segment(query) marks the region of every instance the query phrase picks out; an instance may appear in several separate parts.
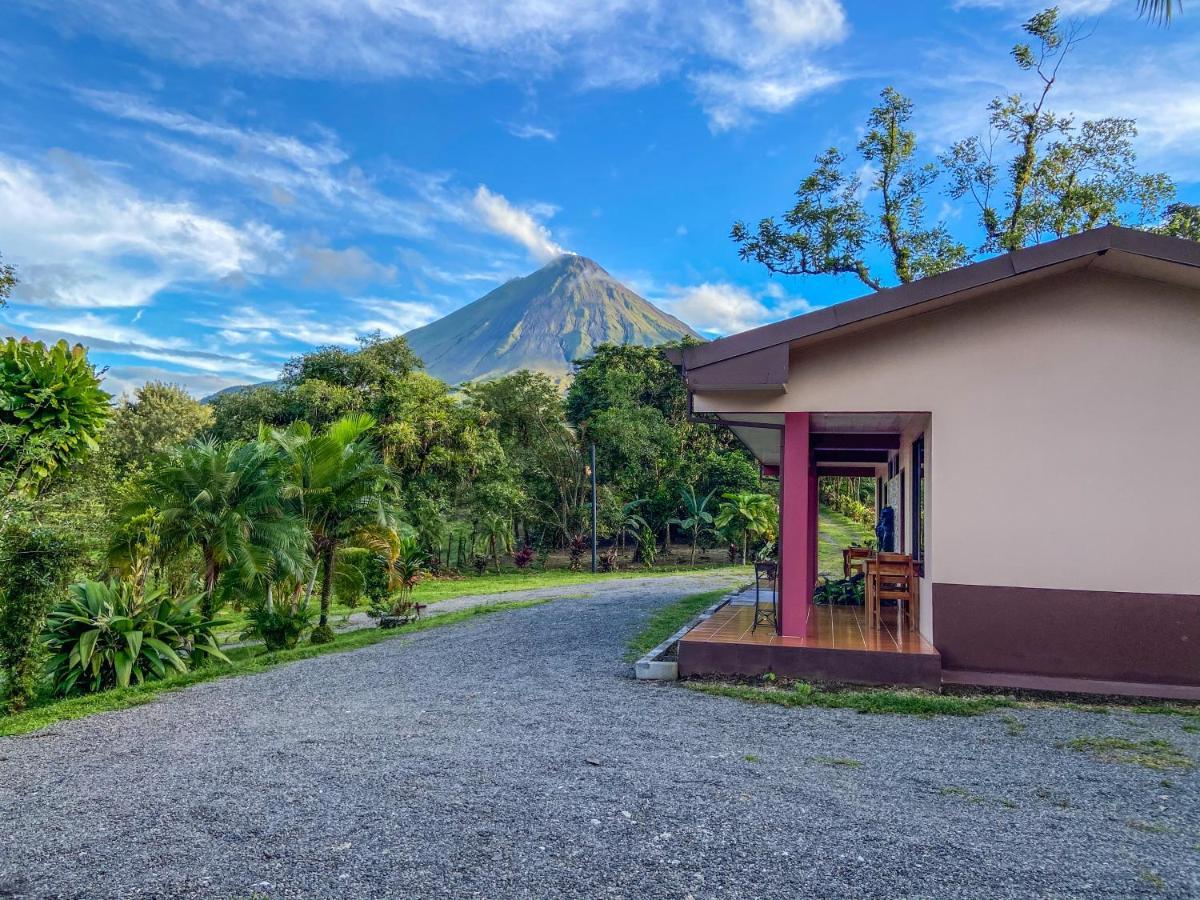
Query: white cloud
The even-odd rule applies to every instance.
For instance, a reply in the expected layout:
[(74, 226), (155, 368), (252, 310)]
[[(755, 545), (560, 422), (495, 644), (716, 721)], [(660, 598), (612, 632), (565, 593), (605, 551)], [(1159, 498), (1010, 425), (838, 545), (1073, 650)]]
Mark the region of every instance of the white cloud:
[(731, 334), (811, 311), (813, 307), (802, 299), (787, 300), (773, 281), (763, 293), (774, 301), (770, 306), (763, 302), (763, 296), (756, 296), (744, 287), (727, 283), (704, 283), (693, 286), (668, 288), (665, 298), (656, 301), (659, 306), (700, 332), (715, 335)]
[[(24, 0), (63, 25), (118, 38), (150, 54), (193, 66), (217, 64), (301, 79), (331, 75), (355, 80), (451, 75), (472, 79), (513, 79), (521, 82), (566, 72), (585, 87), (634, 88), (683, 73), (702, 85), (700, 98), (718, 130), (753, 120), (751, 114), (777, 112), (832, 81), (796, 76), (795, 70), (822, 70), (808, 55), (844, 39), (849, 27), (840, 0), (516, 0), (499, 5), (490, 0), (254, 0), (227, 0), (221, 3), (181, 4), (174, 0)], [(160, 126), (197, 133), (198, 123), (185, 120), (157, 121)], [(524, 136), (548, 139), (549, 130), (531, 126)], [(730, 113), (741, 97), (750, 101), (742, 115)], [(714, 103), (714, 91), (725, 98)]]
[(564, 248), (554, 241), (548, 228), (540, 222), (534, 215), (547, 216), (553, 212), (553, 208), (542, 205), (524, 208), (513, 205), (503, 195), (490, 191), (485, 185), (480, 185), (473, 196), (473, 208), (486, 228), (498, 234), (508, 237), (525, 247), (533, 258), (541, 262), (545, 262), (565, 252)]
[(557, 132), (548, 128), (528, 123), (520, 124), (513, 123), (508, 126), (509, 133), (516, 137), (524, 140), (539, 139), (554, 142), (557, 138)]
[(694, 76), (692, 80), (714, 133), (750, 124), (758, 113), (778, 113), (786, 110), (805, 97), (831, 86), (841, 80), (839, 75), (821, 68), (802, 64), (778, 70), (743, 70), (724, 72), (709, 72)]
[(237, 279), (271, 270), (278, 258), (283, 237), (272, 228), (257, 222), (235, 225), (201, 213), (187, 203), (149, 199), (89, 161), (62, 151), (52, 151), (41, 166), (0, 155), (0, 238), (7, 260), (19, 267), (18, 299), (47, 306), (121, 307), (146, 305), (166, 287), (201, 279), (208, 282)]
[[(1039, 9), (1025, 0), (955, 0), (952, 7), (957, 10), (968, 8), (998, 9), (1017, 12), (1026, 17)], [(1068, 16), (1080, 16), (1097, 15), (1111, 9), (1118, 0), (1059, 0), (1056, 4), (1062, 14)], [(1128, 4), (1132, 9), (1133, 3)]]
[(443, 314), (435, 305), (421, 301), (404, 301), (378, 297), (358, 297), (348, 301), (354, 308), (338, 316), (331, 316), (328, 311), (293, 307), (283, 311), (274, 311), (246, 305), (232, 309), (214, 318), (196, 318), (192, 324), (218, 329), (218, 333), (230, 344), (260, 343), (262, 335), (290, 340), (313, 346), (334, 344), (348, 346), (355, 345), (358, 336), (377, 330), (388, 336), (399, 335), (432, 321)]
[(197, 397), (207, 396), (225, 388), (246, 383), (246, 378), (217, 375), (181, 372), (176, 370), (150, 366), (114, 366), (102, 375), (103, 388), (115, 397), (132, 397), (138, 388), (151, 381), (178, 385)]

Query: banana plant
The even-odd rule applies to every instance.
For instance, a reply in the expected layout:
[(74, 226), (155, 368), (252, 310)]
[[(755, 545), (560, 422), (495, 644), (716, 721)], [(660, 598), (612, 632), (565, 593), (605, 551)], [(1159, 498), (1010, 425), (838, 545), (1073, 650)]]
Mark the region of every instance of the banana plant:
[(690, 565), (695, 564), (698, 541), (702, 533), (710, 531), (714, 521), (713, 514), (708, 511), (708, 506), (716, 491), (711, 491), (702, 498), (698, 497), (693, 486), (687, 486), (681, 492), (680, 497), (684, 508), (685, 516), (667, 520), (672, 524), (677, 524), (690, 534)]

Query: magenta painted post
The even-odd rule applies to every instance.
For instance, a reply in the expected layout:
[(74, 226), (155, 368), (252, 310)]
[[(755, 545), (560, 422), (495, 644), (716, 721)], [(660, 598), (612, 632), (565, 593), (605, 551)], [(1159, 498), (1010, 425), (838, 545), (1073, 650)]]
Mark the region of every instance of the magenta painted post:
[(816, 475), (810, 460), (809, 413), (785, 413), (781, 475), (781, 522), (779, 548), (780, 558), (780, 593), (779, 604), (780, 630), (782, 634), (797, 636), (805, 634), (816, 571), (815, 557), (816, 543), (815, 519), (816, 507)]

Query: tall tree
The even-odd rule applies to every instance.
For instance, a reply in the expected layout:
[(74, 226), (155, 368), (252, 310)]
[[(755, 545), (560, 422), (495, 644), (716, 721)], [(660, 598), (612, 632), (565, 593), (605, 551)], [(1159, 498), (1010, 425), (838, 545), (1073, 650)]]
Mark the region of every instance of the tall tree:
[(1022, 27), (1030, 40), (1017, 43), (1010, 53), (1020, 70), (1035, 75), (1035, 91), (994, 98), (988, 106), (990, 134), (986, 139), (976, 136), (957, 142), (941, 159), (950, 176), (950, 196), (954, 199), (969, 198), (975, 205), (983, 235), (981, 251), (1011, 251), (1049, 237), (1059, 237), (1105, 224), (1129, 223), (1143, 227), (1157, 218), (1162, 205), (1173, 197), (1174, 185), (1164, 173), (1139, 174), (1132, 142), (1137, 132), (1133, 120), (1113, 117), (1076, 123), (1073, 118), (1053, 112), (1048, 103), (1066, 58), (1083, 37), (1079, 26), (1064, 23), (1055, 7), (1032, 16)]
[(852, 275), (874, 291), (886, 286), (887, 280), (872, 271), (867, 259), (872, 250), (883, 250), (889, 258), (893, 278), (903, 283), (961, 265), (967, 255), (966, 248), (951, 238), (943, 222), (926, 223), (925, 196), (939, 176), (934, 163), (916, 164), (916, 134), (907, 126), (913, 111), (912, 102), (890, 86), (880, 93), (880, 102), (870, 111), (865, 134), (856, 147), (862, 162), (857, 168), (875, 173), (865, 188), (858, 174), (846, 170), (846, 155), (835, 146), (816, 158), (817, 168), (803, 180), (796, 193), (797, 202), (783, 217), (782, 225), (772, 218), (762, 219), (753, 233), (744, 222), (736, 222), (731, 232), (741, 257), (763, 263), (773, 274)]
[(318, 433), (306, 422), (293, 423), (288, 429), (267, 431), (263, 435), (277, 447), (284, 466), (283, 496), (292, 502), (306, 525), (313, 568), (309, 583), (314, 583), (319, 565), (321, 575), (319, 623), (311, 638), (314, 644), (333, 640), (329, 619), (338, 550), (351, 543), (369, 547), (386, 535), (391, 526), (395, 484), (392, 470), (383, 462), (369, 434), (376, 424), (368, 414), (358, 414), (337, 420)]
[(103, 442), (105, 449), (112, 453), (119, 468), (126, 470), (147, 464), (154, 456), (174, 446), (191, 440), (213, 422), (213, 408), (196, 400), (179, 386), (157, 382), (148, 382), (137, 390), (134, 397), (117, 407)]

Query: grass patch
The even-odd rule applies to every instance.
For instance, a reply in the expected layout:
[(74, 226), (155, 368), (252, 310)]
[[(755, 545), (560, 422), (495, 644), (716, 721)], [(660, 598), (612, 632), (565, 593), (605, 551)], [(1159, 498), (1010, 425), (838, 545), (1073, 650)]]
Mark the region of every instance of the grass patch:
[(929, 717), (944, 715), (957, 716), (975, 716), (1000, 708), (1009, 708), (1017, 705), (1010, 699), (999, 697), (963, 697), (932, 694), (918, 691), (880, 690), (837, 690), (799, 681), (791, 688), (760, 687), (714, 682), (683, 682), (686, 688), (710, 695), (740, 700), (751, 703), (780, 705), (790, 707), (814, 707), (834, 709), (850, 709), (865, 714), (896, 714)]
[(1143, 871), (1140, 876), (1141, 880), (1155, 888), (1161, 890), (1166, 887), (1166, 881), (1159, 875), (1152, 871)]
[(856, 522), (841, 514), (823, 507), (819, 512), (818, 533), (818, 573), (841, 577), (843, 573), (843, 562), (842, 549), (853, 545), (864, 546), (868, 540), (875, 540), (875, 535), (872, 527)]
[(1148, 822), (1143, 820), (1131, 819), (1126, 821), (1126, 824), (1129, 828), (1147, 833), (1158, 834), (1166, 833), (1170, 830), (1168, 826), (1158, 823)]
[(691, 619), (729, 593), (729, 589), (723, 588), (716, 590), (689, 595), (656, 611), (642, 630), (635, 635), (628, 643), (625, 656), (627, 660), (636, 660), (668, 638)]
[(1156, 771), (1189, 770), (1194, 767), (1194, 761), (1167, 740), (1155, 739), (1140, 741), (1132, 741), (1124, 738), (1083, 736), (1066, 742), (1063, 746), (1072, 750), (1088, 753), (1099, 760), (1139, 766)]
[(755, 754), (747, 754), (743, 757), (746, 762), (752, 763), (756, 763), (760, 762), (760, 757)]
[(126, 688), (48, 702), (17, 714), (0, 717), (0, 737), (30, 733), (63, 721), (82, 718), (99, 713), (125, 709), (151, 702), (161, 693), (179, 690), (196, 684), (230, 676), (252, 674), (272, 667), (328, 654), (355, 650), (387, 640), (458, 623), (484, 615), (540, 605), (559, 598), (536, 599), (483, 605), (422, 619), (399, 628), (389, 630), (365, 629), (339, 634), (332, 643), (320, 645), (303, 645), (286, 651), (266, 652), (261, 647), (243, 647), (227, 651), (232, 664), (217, 663), (184, 673)]
[(1000, 717), (1006, 728), (1008, 734), (1014, 736), (1020, 736), (1026, 729), (1026, 725), (1014, 716), (1010, 714), (1005, 714)]
[(938, 790), (941, 796), (960, 798), (974, 805), (981, 805), (986, 803), (987, 798), (973, 793), (964, 788), (956, 786), (947, 786)]

